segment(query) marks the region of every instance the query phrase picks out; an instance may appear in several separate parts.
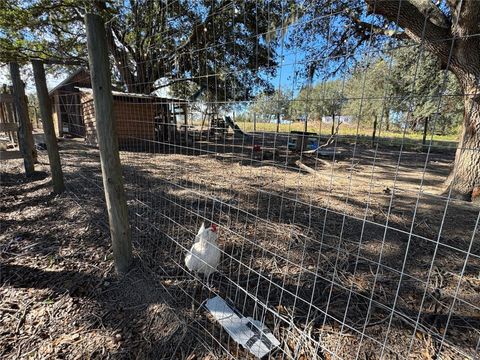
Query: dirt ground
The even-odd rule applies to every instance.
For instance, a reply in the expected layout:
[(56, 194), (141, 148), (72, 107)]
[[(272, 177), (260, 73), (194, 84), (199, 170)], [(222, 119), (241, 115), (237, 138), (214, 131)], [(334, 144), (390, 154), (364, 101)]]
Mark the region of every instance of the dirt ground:
[[(113, 269), (97, 149), (86, 147), (75, 140), (64, 140), (60, 145), (68, 192), (60, 196), (51, 196), (45, 154), (40, 154), (39, 174), (25, 180), (20, 161), (1, 164), (0, 247), (1, 275), (0, 322), (0, 356), (6, 359), (29, 358), (156, 358), (200, 359), (248, 356), (237, 347), (199, 305), (215, 293), (232, 300), (244, 314), (263, 320), (281, 341), (280, 349), (271, 358), (330, 359), (474, 358), (479, 353), (480, 326), (480, 236), (478, 226), (479, 207), (442, 196), (439, 189), (449, 169), (452, 155), (434, 153), (428, 154), (392, 148), (373, 149), (338, 143), (335, 160), (320, 161), (302, 156), (301, 162), (316, 170), (316, 174), (306, 173), (294, 165), (299, 156), (287, 152), (284, 139), (261, 136), (254, 139), (219, 139), (214, 143), (196, 142), (187, 146), (156, 147), (149, 152), (121, 151), (135, 251), (135, 264), (128, 276), (117, 277)], [(220, 228), (221, 265), (209, 291), (203, 279), (194, 278), (183, 269), (183, 257), (202, 221), (214, 221)], [(252, 151), (252, 141), (261, 146), (261, 151)]]
[(2, 168), (1, 178), (0, 233), (0, 278), (2, 286), (0, 290), (0, 358), (5, 359), (141, 359), (152, 358), (159, 359), (186, 358), (195, 359), (197, 355), (208, 358), (208, 352), (193, 336), (196, 330), (170, 304), (162, 286), (138, 260), (130, 273), (124, 277), (118, 277), (113, 269), (111, 249), (101, 200), (90, 199), (91, 203), (80, 205), (73, 191), (57, 196), (51, 195), (45, 154), (41, 154), (35, 177), (25, 179), (20, 161)]

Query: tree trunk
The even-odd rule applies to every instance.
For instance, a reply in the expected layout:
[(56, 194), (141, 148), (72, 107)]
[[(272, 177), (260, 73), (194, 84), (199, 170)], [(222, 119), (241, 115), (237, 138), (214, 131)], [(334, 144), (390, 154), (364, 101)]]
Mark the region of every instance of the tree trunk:
[(463, 127), (455, 157), (454, 166), (446, 182), (453, 197), (465, 200), (480, 201), (480, 197), (477, 194), (480, 188), (480, 87), (477, 82), (480, 78), (480, 69), (472, 73), (468, 73), (453, 71), (461, 83), (464, 96), (464, 116)]
[(478, 26), (480, 18), (480, 8), (477, 0), (450, 1), (446, 2), (452, 15), (452, 20), (437, 6), (432, 1), (404, 0), (365, 0), (368, 6), (368, 12), (383, 16), (398, 25), (404, 30), (404, 34), (418, 44), (423, 44), (427, 50), (436, 55), (444, 68), (452, 71), (460, 82), (464, 96), (465, 109), (462, 133), (460, 137), (453, 169), (447, 180), (447, 184), (453, 197), (467, 200), (480, 201), (480, 73), (480, 38), (471, 35), (478, 33)]
[(335, 114), (332, 114), (332, 124), (331, 131), (331, 135), (334, 135), (335, 131)]
[(43, 125), (44, 135), (47, 146), (48, 155), (54, 193), (62, 193), (65, 189), (64, 181), (57, 141), (52, 115), (52, 106), (48, 92), (45, 74), (44, 65), (40, 60), (33, 60), (32, 65), (37, 93), (38, 101), (40, 108)]
[(18, 135), (19, 139), (19, 146), (23, 156), (26, 176), (31, 176), (34, 172), (34, 165), (36, 158), (36, 151), (34, 147), (34, 143), (31, 125), (28, 114), (28, 111), (25, 100), (25, 91), (24, 84), (20, 77), (19, 66), (17, 62), (10, 62), (10, 71), (13, 87), (12, 93), (14, 98), (15, 112), (17, 116), (19, 127)]
[(426, 140), (428, 132), (429, 120), (429, 116), (426, 116), (424, 119), (424, 127), (423, 132), (422, 145), (425, 146), (426, 144)]
[(281, 119), (280, 114), (277, 114), (277, 122), (276, 131), (278, 134), (280, 125)]
[(417, 129), (418, 121), (419, 121), (417, 117), (415, 117), (415, 119), (414, 117), (409, 125), (411, 131), (415, 132)]

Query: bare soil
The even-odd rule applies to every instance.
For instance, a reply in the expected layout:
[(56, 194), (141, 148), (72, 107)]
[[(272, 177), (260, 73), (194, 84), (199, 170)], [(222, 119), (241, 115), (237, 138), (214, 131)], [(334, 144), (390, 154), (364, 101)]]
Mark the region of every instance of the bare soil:
[[(262, 319), (282, 342), (281, 347), (271, 358), (281, 358), (283, 354), (300, 359), (401, 358), (450, 359), (478, 357), (480, 328), (480, 236), (478, 226), (478, 207), (441, 196), (441, 185), (447, 174), (453, 155), (430, 153), (406, 152), (396, 148), (373, 149), (338, 143), (335, 158), (321, 161), (287, 152), (285, 139), (274, 136), (261, 136), (254, 139), (217, 139), (215, 143), (195, 142), (187, 146), (152, 147), (149, 152), (125, 151), (121, 153), (134, 240), (135, 264), (128, 276), (116, 276), (112, 263), (97, 150), (68, 139), (60, 144), (69, 192), (60, 196), (51, 196), (48, 176), (41, 172), (31, 179), (23, 178), (20, 161), (2, 164), (0, 256), (2, 285), (0, 303), (1, 324), (0, 353), (2, 358), (223, 358), (229, 353), (238, 358), (247, 358), (199, 305), (215, 293), (232, 300), (245, 315)], [(202, 221), (213, 221), (220, 225), (220, 246), (224, 257), (209, 290), (203, 280), (183, 270), (183, 257)], [(293, 161), (298, 160), (317, 171), (313, 174), (301, 171)], [(261, 146), (261, 152), (252, 150), (252, 141)], [(47, 171), (45, 162), (36, 168)], [(47, 157), (40, 151), (40, 162)]]

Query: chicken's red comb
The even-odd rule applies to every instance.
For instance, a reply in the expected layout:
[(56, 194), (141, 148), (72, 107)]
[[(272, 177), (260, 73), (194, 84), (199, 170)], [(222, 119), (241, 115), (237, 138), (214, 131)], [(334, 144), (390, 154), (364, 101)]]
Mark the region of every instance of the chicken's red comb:
[(212, 223), (211, 226), (211, 230), (214, 232), (218, 231), (217, 230), (217, 225)]

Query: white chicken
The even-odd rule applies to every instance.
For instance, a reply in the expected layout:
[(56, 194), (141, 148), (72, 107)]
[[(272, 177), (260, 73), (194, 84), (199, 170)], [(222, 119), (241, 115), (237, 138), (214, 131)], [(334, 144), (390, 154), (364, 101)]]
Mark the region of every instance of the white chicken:
[(215, 224), (206, 229), (203, 223), (195, 238), (195, 242), (191, 248), (187, 253), (185, 257), (185, 266), (191, 271), (200, 273), (209, 278), (210, 275), (215, 272), (219, 263), (221, 255), (220, 249), (218, 248), (217, 241), (218, 237), (217, 228)]

